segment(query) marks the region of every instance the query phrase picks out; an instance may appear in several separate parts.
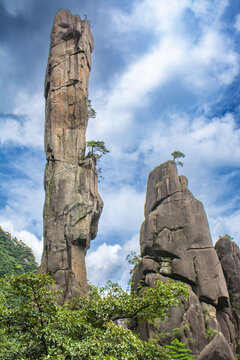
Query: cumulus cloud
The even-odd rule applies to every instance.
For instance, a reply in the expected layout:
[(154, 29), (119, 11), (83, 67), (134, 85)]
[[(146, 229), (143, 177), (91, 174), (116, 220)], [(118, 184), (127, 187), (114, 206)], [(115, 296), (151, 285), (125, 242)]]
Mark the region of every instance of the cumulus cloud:
[(143, 219), (143, 212), (145, 196), (145, 192), (139, 192), (132, 187), (122, 185), (121, 188), (111, 188), (101, 192), (101, 196), (103, 197), (104, 201), (104, 209), (101, 217), (99, 229), (99, 232), (103, 237), (112, 233), (122, 233), (124, 237), (128, 233), (134, 233), (138, 230)]
[(240, 15), (239, 13), (236, 17), (235, 28), (239, 33), (240, 31)]
[(9, 172), (4, 175), (1, 184), (1, 191), (3, 195), (6, 194), (7, 198), (0, 208), (0, 224), (9, 220), (10, 218), (16, 230), (26, 229), (40, 236), (42, 235), (42, 213), (44, 197), (43, 183), (44, 165), (44, 161), (39, 154), (39, 152), (24, 152), (21, 154), (16, 153), (12, 150), (9, 157), (6, 158), (8, 167), (6, 168)]
[(124, 245), (119, 244), (109, 245), (105, 242), (98, 247), (95, 251), (89, 251), (86, 258), (88, 280), (93, 283), (101, 285), (105, 284), (107, 280), (116, 281), (122, 286), (126, 288), (129, 277), (129, 271), (130, 267), (126, 260), (127, 255), (133, 251), (139, 254), (139, 246), (138, 235), (134, 235), (131, 239), (125, 242)]
[(25, 92), (24, 93), (20, 92), (16, 96), (13, 102), (12, 115), (8, 114), (1, 118), (1, 123), (0, 142), (2, 145), (6, 145), (10, 143), (16, 146), (28, 146), (42, 148), (43, 146), (44, 113), (44, 100), (42, 94), (29, 94)]
[(140, 146), (141, 151), (145, 153), (145, 162), (155, 164), (159, 158), (159, 153), (161, 153), (161, 157), (169, 158), (170, 143), (175, 148), (181, 149), (187, 156), (184, 162), (185, 168), (189, 166), (196, 168), (215, 169), (221, 166), (240, 166), (240, 130), (237, 126), (237, 122), (233, 114), (226, 114), (221, 117), (210, 118), (203, 116), (194, 116), (193, 114), (181, 113), (169, 113), (152, 124)]
[(217, 216), (213, 214), (213, 216), (210, 216), (212, 235), (213, 242), (215, 243), (219, 237), (224, 235), (227, 234), (233, 237), (233, 239), (240, 247), (240, 233), (239, 224), (240, 214), (240, 210), (235, 210), (237, 211), (232, 212), (232, 214), (226, 214), (225, 216), (221, 214), (216, 214), (218, 213), (217, 208), (215, 208), (215, 213)]
[[(130, 58), (124, 71), (114, 77), (111, 91), (100, 97), (93, 94), (93, 98), (98, 115), (98, 127), (93, 122), (89, 124), (89, 134), (93, 137), (103, 137), (110, 142), (115, 143), (121, 139), (121, 135), (126, 134), (126, 142), (132, 141), (128, 134), (133, 134), (137, 122), (135, 111), (150, 105), (151, 94), (159, 89), (170, 81), (177, 80), (185, 88), (206, 100), (206, 95), (215, 93), (222, 87), (230, 84), (235, 78), (239, 72), (239, 56), (235, 50), (235, 46), (229, 34), (224, 32), (224, 25), (221, 19), (223, 13), (227, 5), (226, 1), (206, 1), (202, 2), (185, 0), (173, 0), (166, 2), (161, 2), (153, 0), (147, 0), (140, 2), (135, 2), (131, 14), (112, 11), (114, 26), (118, 26), (119, 36), (122, 40), (122, 32), (131, 31), (140, 31), (145, 32), (150, 27), (152, 32), (155, 36), (155, 40), (151, 47), (134, 59)], [(186, 16), (191, 16), (193, 21), (186, 21)], [(105, 101), (101, 102), (104, 96)]]
[(8, 13), (14, 17), (20, 14), (28, 13), (29, 9), (30, 7), (31, 9), (32, 1), (30, 0), (16, 0), (12, 1), (6, 0), (1, 0), (1, 1), (5, 8)]

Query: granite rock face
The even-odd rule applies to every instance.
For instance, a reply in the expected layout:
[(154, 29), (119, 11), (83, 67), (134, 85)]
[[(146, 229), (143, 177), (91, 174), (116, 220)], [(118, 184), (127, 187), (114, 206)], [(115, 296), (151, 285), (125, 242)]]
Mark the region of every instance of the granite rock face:
[(237, 244), (233, 241), (227, 236), (224, 236), (219, 239), (215, 245), (215, 248), (222, 266), (229, 292), (230, 297), (231, 309), (225, 314), (225, 318), (229, 321), (224, 321), (225, 319), (221, 319), (223, 324), (224, 334), (227, 338), (233, 337), (234, 331), (232, 330), (232, 326), (229, 330), (229, 324), (233, 323), (235, 325), (236, 335), (238, 347), (238, 351), (240, 354), (240, 250)]
[(97, 184), (98, 184), (95, 168), (95, 157), (85, 157), (85, 149), (86, 145), (85, 136), (88, 120), (88, 82), (91, 65), (91, 53), (93, 49), (93, 41), (88, 22), (76, 15), (72, 15), (69, 10), (59, 10), (54, 20), (51, 35), (51, 41), (45, 83), (46, 112), (45, 119), (45, 149), (47, 162), (45, 170), (44, 186), (46, 195), (44, 209), (44, 248), (40, 270), (52, 274), (56, 282), (56, 287), (63, 290), (63, 299), (66, 300), (76, 295), (87, 293), (87, 284), (85, 260), (85, 254), (90, 245), (90, 241), (96, 237), (98, 222), (102, 209), (103, 204), (98, 192)]
[[(174, 338), (177, 330), (179, 339), (185, 343), (193, 352), (196, 357), (214, 340), (213, 344), (210, 349), (214, 348), (216, 334), (223, 336), (222, 323), (225, 327), (227, 320), (230, 333), (228, 337), (224, 335), (225, 353), (230, 349), (235, 359), (234, 350), (236, 335), (232, 321), (228, 314), (230, 310), (230, 303), (228, 290), (221, 264), (216, 251), (213, 247), (206, 215), (202, 203), (196, 199), (187, 188), (188, 184), (186, 177), (177, 175), (177, 170), (174, 161), (169, 161), (154, 169), (149, 175), (147, 189), (145, 208), (145, 218), (140, 231), (140, 247), (142, 259), (135, 269), (133, 276), (134, 288), (138, 288), (139, 283), (152, 287), (157, 279), (167, 282), (170, 278), (187, 284), (190, 295), (188, 299), (183, 301), (182, 307), (171, 309), (170, 317), (167, 322), (159, 321), (153, 325), (149, 323), (139, 324), (138, 329), (143, 339), (155, 338), (164, 343)], [(217, 359), (217, 357), (209, 357), (209, 359)]]

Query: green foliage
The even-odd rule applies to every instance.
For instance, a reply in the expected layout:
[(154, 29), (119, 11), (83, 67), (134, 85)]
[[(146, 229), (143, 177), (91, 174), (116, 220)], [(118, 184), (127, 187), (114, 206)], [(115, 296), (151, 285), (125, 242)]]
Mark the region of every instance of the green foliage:
[(19, 241), (15, 238), (12, 237), (9, 233), (5, 231), (0, 227), (0, 278), (4, 275), (13, 274), (19, 275), (26, 272), (31, 271), (36, 272), (38, 267), (33, 254), (32, 250), (21, 241)]
[(171, 359), (182, 360), (194, 360), (194, 358), (190, 349), (186, 349), (185, 344), (181, 343), (178, 339), (174, 339), (170, 344), (171, 345), (166, 345), (166, 349), (168, 349), (171, 357)]
[(177, 328), (173, 329), (173, 334), (174, 338), (179, 340), (181, 338), (183, 331), (181, 328)]
[[(139, 298), (134, 292), (128, 293), (116, 284), (108, 282), (106, 286), (99, 288), (91, 285), (89, 297), (82, 297), (75, 299), (73, 303), (58, 305), (57, 301), (58, 293), (52, 290), (53, 281), (48, 275), (31, 273), (13, 277), (1, 278), (0, 309), (0, 360), (45, 360), (49, 359), (56, 360), (73, 360), (102, 359), (114, 360), (118, 359), (135, 360), (146, 358), (151, 360), (186, 359), (182, 357), (176, 358), (171, 355), (174, 349), (162, 347), (154, 341), (141, 341), (136, 334), (115, 324), (115, 320), (137, 317), (142, 321), (148, 320), (153, 321), (157, 318), (166, 319), (169, 307), (180, 305), (179, 296), (188, 296), (187, 288), (181, 283), (171, 282), (165, 285), (158, 281), (155, 288), (149, 288), (144, 291), (145, 297)], [(180, 354), (183, 350), (179, 344)]]
[(180, 161), (177, 161), (176, 163), (176, 159), (180, 158), (184, 158), (185, 156), (185, 154), (180, 151), (175, 151), (170, 154), (173, 156), (173, 159), (177, 166), (178, 165), (182, 167), (183, 165), (184, 164)]
[(103, 154), (104, 155), (110, 152), (105, 146), (105, 145), (104, 141), (96, 141), (92, 140), (87, 142), (87, 148), (91, 149), (90, 150), (90, 154), (95, 156), (97, 160), (101, 158)]
[[(106, 147), (104, 141), (96, 141), (92, 140), (87, 142), (87, 148), (91, 149), (90, 150), (89, 154), (95, 157), (97, 162), (103, 155), (104, 155), (110, 152)], [(96, 169), (96, 173), (98, 177), (98, 179), (103, 179), (102, 175), (102, 171), (101, 167), (98, 166)]]
[(131, 251), (127, 256), (126, 259), (129, 264), (134, 266), (138, 264), (140, 262), (141, 258), (141, 256), (136, 254), (136, 252), (135, 251)]
[(231, 240), (233, 240), (233, 237), (228, 234), (226, 234), (222, 236), (220, 235), (219, 234), (219, 238), (225, 237)]
[(89, 98), (88, 101), (88, 117), (91, 118), (96, 118), (96, 112), (92, 106), (91, 104), (91, 100)]
[(206, 339), (210, 342), (218, 331), (213, 329), (210, 327), (208, 327), (206, 331)]
[[(129, 253), (126, 258), (127, 262), (131, 265), (132, 265), (132, 267), (129, 272), (131, 273), (129, 274), (132, 274), (136, 265), (138, 265), (141, 260), (141, 256), (136, 254), (136, 253), (137, 252), (133, 251)], [(131, 282), (131, 279), (130, 280)]]

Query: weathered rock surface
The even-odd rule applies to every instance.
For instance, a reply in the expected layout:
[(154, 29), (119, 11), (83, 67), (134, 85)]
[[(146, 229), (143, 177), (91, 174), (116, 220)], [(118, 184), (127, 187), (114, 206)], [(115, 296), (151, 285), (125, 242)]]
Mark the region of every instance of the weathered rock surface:
[(92, 239), (96, 237), (98, 222), (102, 209), (103, 203), (98, 193), (95, 166), (95, 158), (85, 157), (85, 149), (86, 145), (85, 136), (88, 120), (88, 82), (91, 65), (91, 53), (93, 49), (93, 41), (88, 22), (76, 15), (72, 15), (69, 10), (61, 10), (56, 14), (51, 33), (51, 42), (45, 82), (46, 114), (45, 129), (45, 149), (47, 161), (45, 172), (44, 185), (46, 194), (44, 209), (44, 248), (40, 270), (52, 274), (56, 282), (56, 286), (64, 291), (63, 296), (65, 300), (73, 296), (87, 293), (87, 283), (85, 261), (85, 255)]
[(218, 333), (214, 338), (204, 349), (201, 353), (198, 359), (199, 360), (235, 360), (235, 357), (224, 336), (220, 333)]
[[(164, 343), (172, 339), (176, 336), (190, 347), (197, 358), (201, 352), (202, 360), (207, 358), (205, 354), (209, 354), (209, 359), (218, 359), (213, 357), (215, 346), (223, 336), (222, 353), (233, 352), (225, 359), (235, 359), (234, 350), (236, 335), (230, 315), (231, 310), (228, 290), (220, 261), (212, 243), (207, 218), (202, 203), (196, 199), (187, 188), (187, 179), (183, 176), (178, 177), (176, 166), (173, 161), (169, 161), (154, 169), (149, 175), (145, 207), (145, 218), (140, 231), (140, 247), (142, 259), (135, 269), (133, 276), (134, 286), (136, 290), (140, 282), (150, 287), (154, 286), (155, 281), (160, 279), (165, 282), (170, 278), (181, 281), (186, 283), (189, 289), (190, 296), (179, 308), (171, 309), (170, 317), (167, 322), (159, 321), (155, 324), (139, 324), (138, 329), (143, 339), (150, 337), (158, 339), (160, 343)], [(223, 328), (227, 326), (226, 335)], [(203, 352), (205, 348), (207, 352)]]
[[(228, 236), (224, 236), (218, 240), (215, 246), (216, 251), (222, 266), (223, 271), (226, 279), (227, 285), (229, 291), (231, 307), (231, 311), (227, 311), (222, 317), (221, 322), (224, 334), (227, 339), (233, 339), (235, 335), (237, 339), (238, 349), (239, 354), (240, 352), (240, 250), (236, 243), (229, 238)], [(235, 334), (232, 324), (232, 322), (235, 326)]]

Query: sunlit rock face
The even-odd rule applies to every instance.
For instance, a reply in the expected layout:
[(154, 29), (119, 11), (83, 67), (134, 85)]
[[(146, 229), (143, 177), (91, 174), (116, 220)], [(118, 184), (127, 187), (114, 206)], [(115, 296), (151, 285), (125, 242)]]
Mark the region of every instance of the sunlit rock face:
[(91, 53), (93, 49), (93, 40), (88, 22), (80, 19), (79, 15), (73, 15), (67, 10), (60, 10), (56, 15), (52, 28), (50, 48), (45, 81), (46, 114), (45, 115), (45, 149), (47, 162), (45, 170), (44, 185), (45, 189), (44, 222), (44, 247), (40, 271), (52, 274), (56, 282), (57, 289), (63, 290), (62, 300), (66, 300), (74, 296), (87, 293), (87, 284), (85, 260), (85, 254), (90, 245), (90, 241), (96, 237), (99, 217), (101, 213), (103, 204), (98, 192), (98, 183), (95, 168), (95, 158), (85, 157), (85, 149), (86, 145), (85, 136), (88, 120), (88, 83), (91, 66)]
[[(140, 247), (142, 259), (135, 269), (133, 276), (134, 286), (136, 290), (140, 283), (147, 287), (153, 287), (156, 280), (169, 281), (170, 278), (187, 284), (190, 295), (188, 299), (183, 301), (183, 305), (178, 308), (171, 309), (170, 316), (167, 322), (158, 321), (155, 325), (147, 323), (137, 325), (142, 338), (156, 338), (162, 343), (169, 341), (176, 336), (190, 347), (196, 356), (200, 356), (201, 352), (213, 341), (219, 342), (223, 333), (219, 318), (226, 315), (226, 309), (230, 309), (229, 295), (221, 264), (212, 243), (207, 218), (202, 203), (194, 197), (188, 189), (188, 182), (185, 176), (178, 176), (175, 161), (169, 161), (157, 167), (149, 174), (145, 206), (145, 218), (140, 231)], [(225, 349), (224, 354), (231, 354), (224, 359), (235, 359), (235, 352), (234, 348), (236, 335), (233, 323), (229, 320), (229, 326), (231, 337), (224, 337), (225, 341), (222, 345)], [(209, 356), (209, 350), (216, 348), (213, 342), (207, 353), (210, 359), (216, 359)], [(216, 338), (216, 333), (221, 333), (221, 336)], [(206, 358), (204, 351), (202, 359)]]

